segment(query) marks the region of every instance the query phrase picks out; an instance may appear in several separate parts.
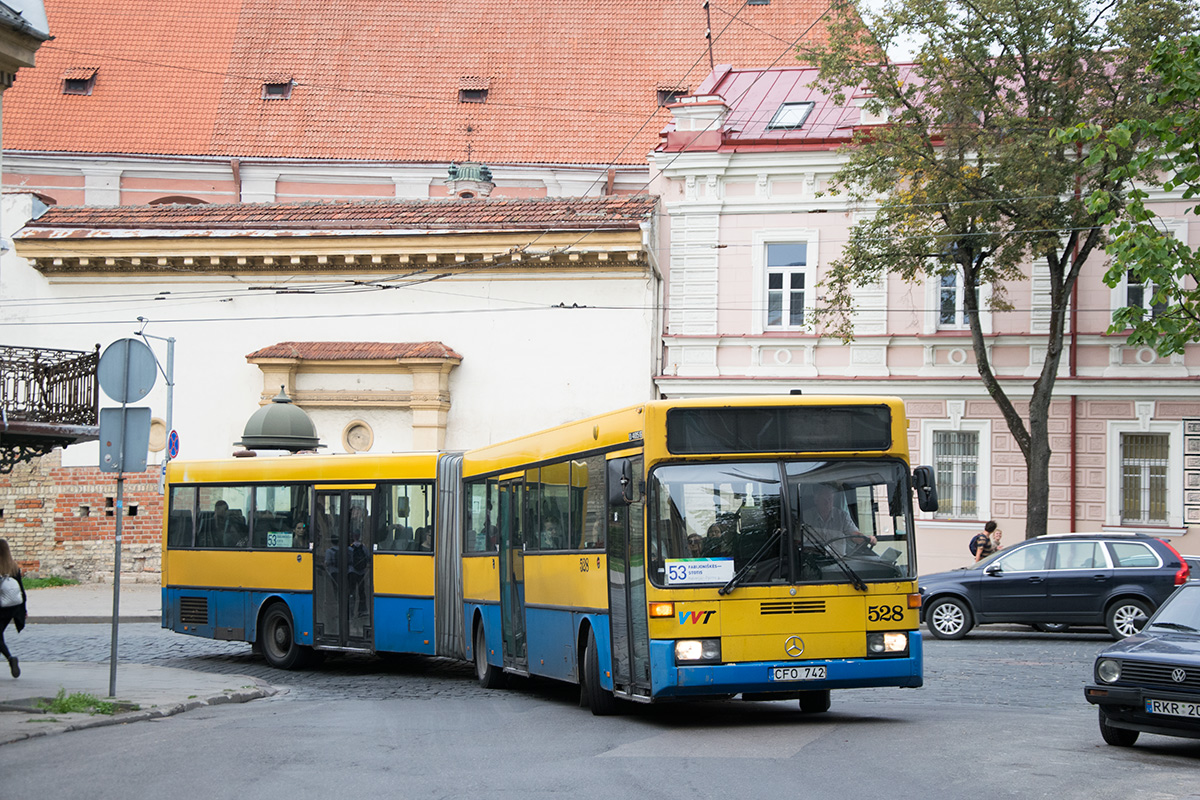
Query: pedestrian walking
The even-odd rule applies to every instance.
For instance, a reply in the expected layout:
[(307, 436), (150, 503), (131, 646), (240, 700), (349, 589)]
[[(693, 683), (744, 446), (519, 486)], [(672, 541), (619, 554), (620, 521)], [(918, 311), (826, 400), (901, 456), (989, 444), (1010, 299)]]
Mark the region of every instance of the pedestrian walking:
[(12, 677), (16, 678), (21, 675), (17, 657), (12, 655), (4, 639), (4, 631), (11, 620), (19, 633), (24, 627), (26, 619), (26, 596), (21, 577), (21, 572), (13, 557), (7, 540), (0, 538), (0, 653), (7, 659)]
[(977, 563), (1001, 549), (1000, 539), (1002, 534), (995, 520), (989, 520), (984, 527), (984, 531), (973, 537), (968, 548), (974, 556)]

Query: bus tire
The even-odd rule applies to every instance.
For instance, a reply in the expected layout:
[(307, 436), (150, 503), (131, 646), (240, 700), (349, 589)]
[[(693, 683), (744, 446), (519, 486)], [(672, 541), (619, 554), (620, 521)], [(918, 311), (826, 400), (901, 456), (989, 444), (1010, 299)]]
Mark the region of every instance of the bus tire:
[(293, 621), (288, 607), (283, 602), (274, 602), (265, 611), (259, 630), (258, 644), (267, 663), (275, 669), (290, 670), (302, 665), (305, 649), (295, 641)]
[(593, 715), (600, 716), (609, 716), (617, 713), (617, 701), (613, 694), (602, 687), (600, 680), (600, 675), (598, 651), (593, 630), (589, 628), (584, 660), (584, 690)]
[(799, 699), (799, 703), (800, 711), (807, 714), (827, 712), (831, 706), (831, 695), (830, 690), (817, 690), (801, 692)]
[(487, 689), (497, 689), (503, 687), (503, 675), (501, 670), (489, 662), (487, 657), (486, 636), (483, 623), (479, 622), (475, 628), (474, 641), (474, 657), (476, 676), (481, 687)]

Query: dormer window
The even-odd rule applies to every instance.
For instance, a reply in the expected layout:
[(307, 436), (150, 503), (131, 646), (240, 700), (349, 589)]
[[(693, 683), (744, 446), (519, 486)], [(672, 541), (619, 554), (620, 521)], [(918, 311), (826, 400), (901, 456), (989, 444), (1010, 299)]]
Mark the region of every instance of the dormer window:
[(67, 69), (63, 76), (63, 94), (76, 95), (91, 95), (94, 88), (97, 70), (95, 67), (77, 67)]
[(794, 130), (802, 127), (815, 105), (813, 102), (792, 102), (782, 104), (776, 112), (768, 125), (768, 129), (775, 129)]
[(272, 77), (264, 81), (262, 88), (262, 99), (267, 100), (285, 100), (290, 98), (291, 93), (294, 83), (290, 77)]
[(671, 104), (677, 103), (681, 97), (687, 95), (687, 90), (685, 87), (660, 85), (657, 89), (657, 103), (660, 108)]
[(490, 78), (471, 76), (464, 76), (459, 79), (459, 90), (458, 99), (460, 103), (485, 103), (490, 89)]

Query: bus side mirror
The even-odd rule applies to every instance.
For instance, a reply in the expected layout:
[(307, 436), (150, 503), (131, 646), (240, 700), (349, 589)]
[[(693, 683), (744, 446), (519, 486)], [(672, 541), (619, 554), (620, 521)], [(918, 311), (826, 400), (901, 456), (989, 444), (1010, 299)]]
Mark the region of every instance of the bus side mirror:
[(918, 507), (925, 512), (936, 512), (939, 507), (934, 469), (930, 466), (918, 466), (913, 471), (913, 484), (917, 495)]
[(626, 458), (618, 458), (607, 461), (607, 475), (608, 501), (609, 505), (627, 506), (634, 502), (636, 494), (633, 478), (632, 462)]

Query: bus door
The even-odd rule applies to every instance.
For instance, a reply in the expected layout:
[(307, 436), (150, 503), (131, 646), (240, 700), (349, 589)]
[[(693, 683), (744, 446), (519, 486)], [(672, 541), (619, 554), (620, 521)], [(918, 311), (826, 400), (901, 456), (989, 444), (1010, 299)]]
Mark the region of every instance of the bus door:
[(521, 480), (500, 483), (500, 503), (499, 516), (501, 567), (501, 611), (505, 666), (521, 670), (527, 670), (527, 655), (525, 625), (524, 580), (525, 517), (524, 513), (525, 485)]
[(644, 505), (639, 489), (643, 484), (643, 466), (641, 457), (610, 460), (607, 472), (610, 487), (624, 475), (630, 486), (624, 497), (631, 502), (609, 502), (607, 514), (608, 523), (607, 542), (609, 607), (612, 645), (612, 671), (616, 693), (625, 696), (649, 696), (651, 692), (650, 679), (649, 636), (645, 584), (646, 577), (645, 560)]
[(337, 491), (317, 490), (314, 511), (314, 527), (316, 538), (313, 561), (314, 643), (321, 647), (345, 649), (373, 649), (373, 548), (371, 519), (372, 495), (371, 491)]

